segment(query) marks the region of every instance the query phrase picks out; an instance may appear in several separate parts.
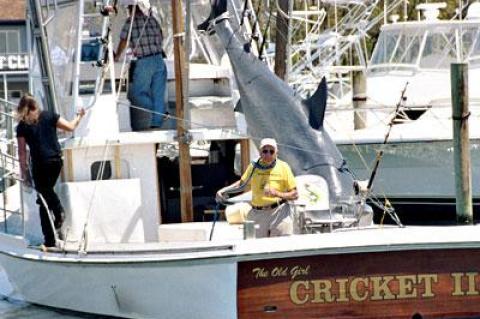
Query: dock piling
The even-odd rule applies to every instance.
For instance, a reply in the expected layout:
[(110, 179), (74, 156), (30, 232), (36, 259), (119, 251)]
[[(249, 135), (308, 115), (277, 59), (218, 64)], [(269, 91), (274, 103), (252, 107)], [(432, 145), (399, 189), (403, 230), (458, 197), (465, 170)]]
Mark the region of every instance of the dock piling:
[(457, 224), (473, 224), (472, 195), (471, 167), (470, 158), (470, 148), (468, 119), (470, 114), (468, 100), (468, 65), (465, 63), (451, 63), (451, 85), (452, 107), (453, 137), (455, 178), (456, 200), (456, 216)]
[(352, 100), (354, 112), (354, 129), (362, 129), (366, 127), (365, 120), (365, 111), (360, 111), (365, 106), (367, 99), (367, 87), (366, 78), (364, 70), (353, 70), (352, 73), (352, 90), (353, 88)]

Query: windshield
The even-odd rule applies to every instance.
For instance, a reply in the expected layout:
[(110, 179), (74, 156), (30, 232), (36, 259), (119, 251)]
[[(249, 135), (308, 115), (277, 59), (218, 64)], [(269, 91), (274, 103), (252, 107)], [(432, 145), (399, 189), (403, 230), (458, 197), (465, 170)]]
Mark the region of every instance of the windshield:
[(438, 24), (417, 24), (418, 27), (399, 25), (399, 28), (392, 28), (382, 31), (372, 56), (371, 62), (369, 67), (371, 72), (387, 71), (403, 69), (432, 69), (443, 70), (448, 69), (452, 62), (468, 61), (472, 67), (480, 63), (480, 29), (478, 24), (465, 24), (455, 23), (446, 25)]

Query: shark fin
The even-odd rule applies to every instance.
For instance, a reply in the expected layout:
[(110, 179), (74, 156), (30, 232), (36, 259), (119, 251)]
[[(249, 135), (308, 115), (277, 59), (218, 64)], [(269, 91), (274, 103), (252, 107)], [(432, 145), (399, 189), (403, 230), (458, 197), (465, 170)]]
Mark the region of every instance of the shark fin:
[(227, 0), (213, 0), (211, 3), (211, 11), (209, 16), (205, 21), (198, 25), (197, 26), (197, 30), (206, 32), (206, 33), (210, 35), (214, 34), (214, 31), (212, 27), (212, 24), (214, 24), (216, 19), (223, 14), (227, 12)]
[(308, 99), (303, 102), (307, 108), (308, 112), (309, 123), (311, 127), (317, 130), (323, 126), (324, 117), (326, 108), (327, 100), (327, 85), (325, 77), (323, 77), (317, 89), (313, 95)]
[(244, 113), (243, 110), (241, 102), (241, 100), (240, 98), (234, 108), (234, 112), (242, 113), (242, 114)]

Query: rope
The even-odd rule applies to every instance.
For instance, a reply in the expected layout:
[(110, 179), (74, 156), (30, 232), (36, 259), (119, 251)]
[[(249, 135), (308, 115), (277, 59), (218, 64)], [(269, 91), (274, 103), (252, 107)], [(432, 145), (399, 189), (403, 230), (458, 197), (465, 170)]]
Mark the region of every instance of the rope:
[[(184, 123), (183, 125), (184, 129), (188, 123), (193, 124), (203, 129), (219, 129), (223, 131), (227, 131), (228, 129), (205, 125), (194, 121), (184, 119), (174, 116), (167, 112), (159, 112), (150, 110), (121, 101), (117, 101), (118, 104), (123, 105), (139, 110), (153, 114), (159, 115), (166, 119), (173, 119), (180, 123)], [(318, 151), (304, 148), (292, 145), (277, 142), (277, 145), (285, 148), (323, 156), (328, 157), (333, 157), (329, 154), (327, 154)], [(255, 136), (249, 136), (250, 139), (259, 142), (265, 137)]]
[[(119, 85), (117, 91), (117, 95), (116, 97), (118, 102), (119, 95), (120, 97), (121, 88), (123, 84), (123, 80), (125, 79), (124, 75), (125, 71), (125, 67), (127, 58), (127, 54), (125, 52), (121, 68), (120, 74)], [(132, 30), (133, 28), (133, 24), (137, 6), (133, 7), (132, 15), (126, 41), (127, 45), (127, 49), (129, 45), (131, 37)]]
[(463, 121), (468, 120), (469, 116), (470, 118), (471, 112), (466, 112), (468, 113), (464, 113), (460, 116), (453, 116), (452, 114), (452, 119), (458, 121)]
[[(94, 186), (91, 198), (90, 197), (89, 207), (87, 211), (87, 216), (86, 216), (84, 225), (81, 238), (80, 237), (77, 253), (83, 252), (86, 253), (87, 246), (88, 242), (88, 224), (92, 210), (93, 202), (96, 194), (97, 184), (99, 183), (95, 183)], [(107, 151), (109, 147), (109, 141), (105, 142), (103, 157), (100, 167), (99, 171), (97, 173), (96, 181), (98, 182), (104, 174), (104, 170), (106, 165)], [(83, 250), (81, 249), (83, 245)]]

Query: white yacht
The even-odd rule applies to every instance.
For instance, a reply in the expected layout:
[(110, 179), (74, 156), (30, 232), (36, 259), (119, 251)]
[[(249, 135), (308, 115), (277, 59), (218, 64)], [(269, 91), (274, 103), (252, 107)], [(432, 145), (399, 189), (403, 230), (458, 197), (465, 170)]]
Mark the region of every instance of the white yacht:
[[(480, 128), (477, 124), (480, 116), (480, 90), (476, 89), (480, 77), (480, 20), (478, 14), (478, 3), (473, 3), (469, 9), (469, 13), (464, 20), (438, 20), (435, 13), (443, 5), (431, 4), (421, 5), (427, 19), (418, 21), (396, 22), (383, 26), (366, 73), (366, 102), (362, 108), (356, 111), (363, 124), (362, 128), (354, 128), (354, 114), (351, 108), (351, 95), (343, 100), (344, 107), (338, 106), (327, 111), (327, 126), (333, 138), (346, 158), (349, 166), (360, 179), (369, 179), (377, 151), (384, 150), (384, 155), (374, 181), (373, 192), (381, 197), (385, 196), (398, 208), (416, 207), (415, 211), (424, 211), (430, 207), (430, 213), (440, 215), (448, 211), (454, 214), (455, 206), (455, 188), (453, 159), (451, 90), (450, 85), (450, 64), (454, 62), (468, 63), (469, 105), (471, 114), (469, 118), (474, 205), (477, 211), (480, 195), (480, 169), (479, 164)], [(393, 118), (393, 125), (387, 143), (383, 143)], [(395, 112), (397, 104), (401, 104), (399, 112)], [(402, 92), (405, 88), (403, 99)]]

